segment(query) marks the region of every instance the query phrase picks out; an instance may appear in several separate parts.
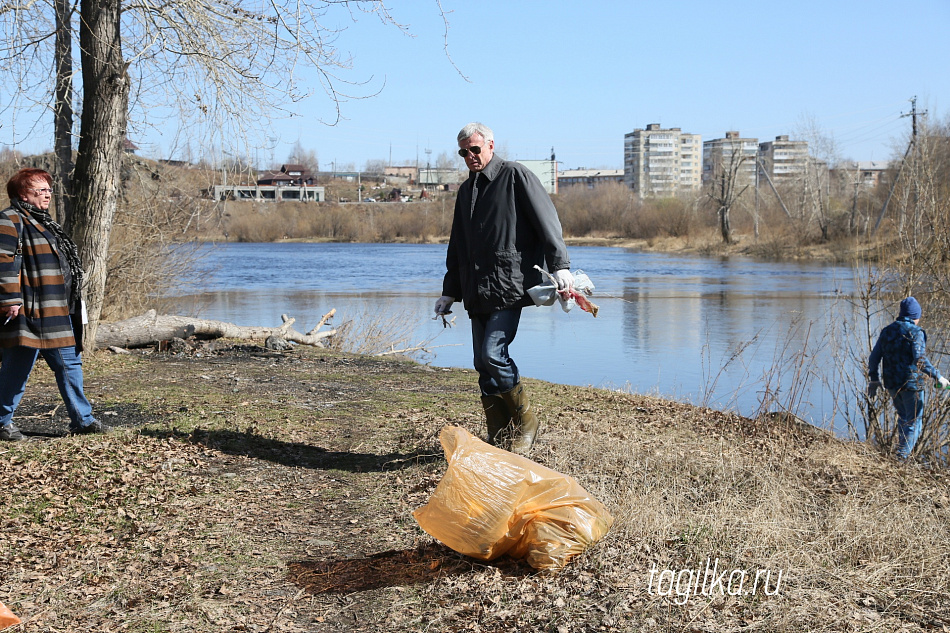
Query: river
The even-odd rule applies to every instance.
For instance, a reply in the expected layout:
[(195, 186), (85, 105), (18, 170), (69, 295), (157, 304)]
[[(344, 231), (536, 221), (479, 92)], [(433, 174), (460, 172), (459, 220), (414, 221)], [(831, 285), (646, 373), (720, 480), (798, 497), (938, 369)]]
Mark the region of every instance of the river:
[[(511, 353), (523, 375), (553, 382), (653, 394), (748, 415), (785, 408), (819, 426), (832, 428), (840, 433), (860, 379), (857, 360), (848, 358), (838, 330), (843, 320), (857, 321), (851, 299), (860, 283), (851, 268), (823, 263), (773, 262), (741, 257), (708, 257), (661, 254), (606, 247), (570, 247), (574, 269), (584, 269), (596, 287), (592, 300), (601, 308), (597, 318), (576, 308), (567, 314), (557, 306), (526, 309)], [(333, 323), (393, 316), (408, 327), (410, 340), (401, 340), (399, 348), (428, 340), (422, 360), (441, 367), (471, 367), (470, 324), (463, 310), (455, 304), (455, 327), (447, 328), (431, 318), (434, 301), (441, 293), (445, 245), (266, 243), (228, 243), (199, 246), (199, 283), (180, 286), (176, 300), (178, 313), (246, 325), (279, 326), (281, 313), (296, 317), (298, 330), (307, 331), (331, 308), (338, 310)]]

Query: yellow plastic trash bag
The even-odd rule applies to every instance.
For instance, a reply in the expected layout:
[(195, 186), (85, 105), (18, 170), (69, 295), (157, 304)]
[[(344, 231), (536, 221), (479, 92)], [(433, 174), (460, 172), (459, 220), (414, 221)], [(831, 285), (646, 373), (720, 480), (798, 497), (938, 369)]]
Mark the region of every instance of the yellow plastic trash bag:
[(4, 629), (17, 624), (21, 623), (21, 620), (0, 601), (0, 630)]
[(483, 560), (492, 560), (506, 553), (516, 558), (523, 558), (535, 569), (560, 569), (572, 557), (582, 552), (605, 535), (614, 519), (602, 504), (590, 496), (574, 479), (507, 451), (488, 445), (461, 428), (446, 426), (439, 434), (448, 462), (448, 468), (428, 503), (412, 513), (423, 530), (457, 552)]

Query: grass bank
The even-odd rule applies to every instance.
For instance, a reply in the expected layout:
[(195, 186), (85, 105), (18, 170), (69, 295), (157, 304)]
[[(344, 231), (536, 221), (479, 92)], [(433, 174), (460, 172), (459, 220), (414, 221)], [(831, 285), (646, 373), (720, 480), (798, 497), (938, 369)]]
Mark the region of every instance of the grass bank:
[[(446, 468), (436, 436), (446, 423), (479, 433), (483, 430), (473, 372), (310, 349), (279, 353), (236, 342), (219, 342), (185, 354), (88, 355), (87, 390), (102, 418), (119, 428), (109, 436), (59, 437), (65, 427), (51, 373), (38, 366), (17, 419), (32, 441), (0, 446), (5, 485), (0, 490), (0, 599), (25, 621), (12, 631), (256, 632), (351, 631), (915, 631), (950, 630), (950, 486), (946, 474), (894, 463), (864, 448), (782, 418), (758, 421), (650, 397), (529, 381), (544, 424), (532, 458), (576, 478), (617, 518), (608, 537), (557, 574), (541, 574), (515, 560), (484, 563), (464, 558), (436, 543), (418, 528), (410, 513), (426, 501)], [(770, 573), (768, 586), (749, 587), (760, 572)]]

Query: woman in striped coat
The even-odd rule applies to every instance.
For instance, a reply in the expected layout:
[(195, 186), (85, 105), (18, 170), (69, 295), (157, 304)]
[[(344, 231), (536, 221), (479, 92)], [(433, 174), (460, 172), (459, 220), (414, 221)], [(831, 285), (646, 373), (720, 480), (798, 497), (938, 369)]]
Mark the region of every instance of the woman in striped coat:
[(0, 441), (19, 441), (25, 438), (12, 422), (14, 413), (24, 393), (27, 381), (38, 356), (42, 355), (53, 371), (70, 418), (70, 432), (75, 433), (105, 433), (110, 429), (94, 418), (91, 405), (84, 394), (81, 355), (81, 286), (83, 273), (76, 246), (49, 214), (52, 178), (48, 172), (39, 169), (25, 168), (16, 173), (6, 186), (11, 205), (0, 213)]

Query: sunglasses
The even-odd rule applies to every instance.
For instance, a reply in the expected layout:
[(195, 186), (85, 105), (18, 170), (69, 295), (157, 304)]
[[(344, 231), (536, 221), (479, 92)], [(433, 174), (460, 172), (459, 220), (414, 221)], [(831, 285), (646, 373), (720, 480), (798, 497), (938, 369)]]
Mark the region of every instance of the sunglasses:
[(475, 155), (479, 155), (482, 151), (482, 147), (478, 146), (473, 146), (467, 149), (463, 148), (458, 150), (459, 156), (466, 158), (470, 152)]

